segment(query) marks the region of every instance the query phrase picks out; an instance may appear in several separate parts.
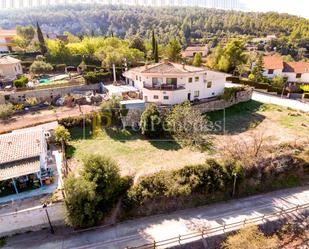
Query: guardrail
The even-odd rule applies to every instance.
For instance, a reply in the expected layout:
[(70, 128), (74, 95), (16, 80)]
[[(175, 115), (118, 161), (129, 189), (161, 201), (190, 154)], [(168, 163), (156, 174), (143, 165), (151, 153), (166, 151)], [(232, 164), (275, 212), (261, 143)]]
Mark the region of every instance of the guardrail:
[(242, 221), (223, 225), (194, 232), (160, 241), (153, 241), (152, 243), (148, 243), (140, 246), (132, 247), (126, 247), (126, 249), (144, 249), (166, 248), (170, 246), (174, 246), (179, 245), (198, 240), (198, 238), (203, 239), (209, 237), (213, 235), (225, 234), (226, 232), (230, 232), (241, 228), (247, 225), (260, 224), (266, 221), (272, 221), (276, 220), (280, 218), (284, 218), (284, 214), (285, 215), (292, 213), (309, 208), (309, 203), (301, 205), (294, 207), (286, 209), (281, 208), (281, 210), (265, 215), (249, 219), (245, 219)]

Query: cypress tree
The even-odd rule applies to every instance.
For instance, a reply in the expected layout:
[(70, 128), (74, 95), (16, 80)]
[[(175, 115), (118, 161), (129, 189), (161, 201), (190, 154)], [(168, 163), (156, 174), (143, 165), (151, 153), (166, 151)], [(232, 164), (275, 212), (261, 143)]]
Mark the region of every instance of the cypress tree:
[(156, 42), (154, 30), (152, 30), (152, 56), (155, 57)]
[(37, 23), (37, 35), (39, 43), (41, 53), (43, 54), (41, 55), (45, 55), (48, 52), (47, 49), (45, 42), (44, 37), (38, 22)]
[(155, 63), (158, 63), (159, 61), (158, 48), (158, 44), (156, 40), (155, 43), (155, 50), (154, 57)]

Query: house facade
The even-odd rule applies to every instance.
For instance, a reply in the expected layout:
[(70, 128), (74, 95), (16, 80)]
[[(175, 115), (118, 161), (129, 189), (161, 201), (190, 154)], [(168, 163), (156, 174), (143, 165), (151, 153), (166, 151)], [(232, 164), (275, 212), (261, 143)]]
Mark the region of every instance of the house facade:
[(16, 45), (12, 42), (13, 39), (17, 34), (16, 30), (1, 30), (0, 28), (0, 53), (4, 53), (11, 52)]
[(21, 189), (28, 184), (30, 180), (34, 182), (35, 181), (42, 186), (42, 173), (47, 170), (47, 162), (48, 158), (47, 149), (47, 144), (44, 129), (33, 129), (31, 130), (22, 130), (0, 136), (0, 182), (4, 181), (11, 182), (17, 194)]
[(224, 90), (227, 74), (207, 70), (203, 68), (168, 62), (163, 62), (131, 69), (123, 74), (126, 79), (126, 83), (137, 88), (140, 92), (141, 98), (146, 102), (151, 102), (160, 105), (172, 105), (181, 103), (187, 101), (193, 101), (205, 99), (217, 96), (222, 94)]
[(208, 46), (207, 45), (205, 46), (191, 46), (187, 47), (183, 52), (182, 50), (182, 57), (187, 58), (194, 58), (195, 54), (200, 53), (202, 57), (202, 58), (206, 58), (209, 52)]
[(287, 77), (288, 81), (288, 82), (305, 83), (309, 83), (309, 63), (305, 62), (284, 62), (281, 56), (265, 56), (263, 59), (263, 63), (264, 70), (263, 74), (265, 77), (272, 78), (276, 76), (278, 76)]
[(10, 56), (4, 56), (0, 57), (0, 79), (13, 80), (17, 78), (17, 76), (23, 74), (22, 66), (21, 65), (21, 61), (17, 59)]

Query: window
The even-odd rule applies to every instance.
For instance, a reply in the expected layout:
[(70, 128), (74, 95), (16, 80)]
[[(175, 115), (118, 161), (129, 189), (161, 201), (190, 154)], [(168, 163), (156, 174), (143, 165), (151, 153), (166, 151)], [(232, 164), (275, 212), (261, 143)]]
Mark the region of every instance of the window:
[(141, 75), (139, 78), (139, 81), (141, 81)]
[(208, 82), (207, 83), (207, 88), (211, 88), (212, 86), (212, 82), (210, 81)]
[(152, 83), (154, 86), (159, 85), (161, 85), (163, 81), (163, 79), (162, 78), (158, 78), (154, 77), (156, 78), (152, 78)]
[(138, 82), (138, 76), (136, 74), (136, 79)]
[(302, 74), (301, 73), (297, 73), (296, 76), (296, 78), (299, 78), (297, 79), (301, 78)]
[(199, 81), (199, 77), (197, 77), (199, 76), (195, 77), (195, 82), (198, 82)]
[(164, 96), (163, 98), (164, 100), (168, 100), (169, 98), (169, 96)]
[(273, 74), (274, 73), (274, 69), (269, 69), (268, 72), (268, 74)]
[(158, 95), (154, 95), (153, 98), (155, 99), (159, 99), (159, 96)]
[(193, 82), (193, 78), (191, 77), (189, 78), (188, 79), (188, 83), (192, 83)]
[(194, 91), (194, 98), (198, 98), (199, 96), (199, 91)]
[(166, 78), (166, 84), (175, 85), (177, 84), (177, 78)]

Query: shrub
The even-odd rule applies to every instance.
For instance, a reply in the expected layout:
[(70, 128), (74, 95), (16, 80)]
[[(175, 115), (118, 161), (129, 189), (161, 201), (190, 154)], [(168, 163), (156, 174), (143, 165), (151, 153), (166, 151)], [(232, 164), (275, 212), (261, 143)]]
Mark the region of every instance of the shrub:
[(141, 116), (141, 122), (140, 120), (141, 126), (141, 131), (143, 135), (153, 138), (158, 137), (163, 133), (162, 121), (160, 116), (160, 112), (157, 107), (156, 105), (149, 105), (144, 111)]
[(226, 81), (231, 81), (233, 83), (239, 83), (237, 84), (241, 83), (241, 81), (239, 77), (235, 76), (228, 76), (230, 77), (226, 77)]
[(38, 101), (36, 97), (28, 97), (30, 98), (26, 98), (26, 103), (31, 106), (34, 106), (38, 104)]
[(305, 93), (304, 96), (304, 98), (309, 99), (309, 93)]
[(57, 72), (61, 71), (59, 72), (64, 72), (66, 67), (66, 64), (55, 64), (54, 66), (53, 64), (54, 71), (59, 71)]
[(18, 88), (26, 87), (26, 86), (29, 81), (27, 77), (26, 76), (22, 76), (17, 79), (13, 81), (13, 85)]
[(44, 62), (46, 61), (37, 60), (35, 61), (34, 61), (30, 67), (30, 72), (34, 74), (38, 74), (38, 75), (51, 72), (53, 69), (52, 65), (49, 63)]
[(70, 133), (64, 126), (60, 125), (55, 129), (55, 138), (56, 142), (66, 144), (71, 138), (71, 137)]
[(236, 97), (236, 93), (242, 91), (246, 90), (245, 89), (244, 87), (225, 87), (224, 90), (223, 94), (220, 97), (225, 100), (227, 101), (231, 100), (231, 99)]
[(102, 102), (102, 104), (100, 106), (100, 110), (106, 126), (112, 126), (110, 125), (120, 126), (122, 120), (120, 120), (128, 114), (128, 110), (125, 106), (120, 104), (120, 98), (115, 96), (112, 97), (112, 98), (106, 101)]
[(111, 73), (109, 72), (88, 72), (83, 75), (83, 76), (87, 84), (94, 84), (99, 83), (103, 81), (110, 80), (111, 78)]
[[(82, 127), (84, 123), (84, 116), (82, 115), (78, 116), (75, 116), (63, 118), (58, 121), (59, 125), (62, 125), (67, 128), (80, 127)], [(85, 124), (87, 125), (91, 124), (93, 116), (93, 114), (91, 113), (89, 113), (85, 115)]]
[(6, 104), (0, 105), (0, 117), (1, 119), (5, 119), (9, 117), (14, 113), (14, 109), (13, 105), (9, 103), (10, 104)]

